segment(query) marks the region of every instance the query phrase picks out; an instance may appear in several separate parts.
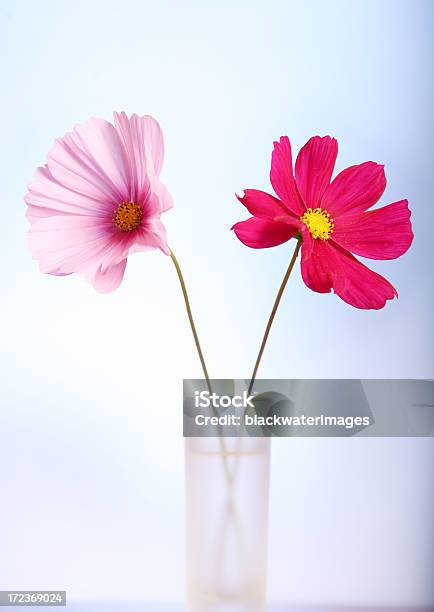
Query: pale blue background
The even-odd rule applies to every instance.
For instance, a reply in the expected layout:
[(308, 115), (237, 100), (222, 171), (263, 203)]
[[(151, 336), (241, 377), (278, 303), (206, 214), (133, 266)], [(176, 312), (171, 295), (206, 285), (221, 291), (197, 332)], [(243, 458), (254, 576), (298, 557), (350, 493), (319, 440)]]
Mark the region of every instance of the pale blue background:
[[(245, 187), (267, 188), (272, 140), (288, 133), (296, 150), (313, 134), (333, 134), (340, 147), (337, 169), (370, 159), (386, 164), (388, 184), (382, 203), (409, 198), (416, 237), (412, 250), (398, 261), (371, 263), (395, 284), (401, 297), (379, 312), (360, 312), (333, 297), (307, 291), (297, 270), (289, 285), (259, 374), (270, 377), (433, 377), (432, 309), (433, 173), (433, 4), (429, 1), (374, 1), (232, 2), (36, 1), (1, 2), (0, 62), (2, 79), (1, 182), (2, 299), (1, 303), (0, 588), (67, 588), (72, 598), (181, 600), (183, 591), (183, 480), (181, 426), (181, 378), (201, 376), (171, 261), (158, 253), (134, 256), (129, 264), (124, 284), (116, 294), (101, 297), (79, 277), (58, 278), (41, 275), (26, 246), (23, 195), (36, 166), (43, 163), (53, 139), (93, 114), (110, 119), (113, 110), (155, 114), (164, 128), (167, 154), (163, 175), (177, 206), (165, 216), (171, 245), (184, 267), (211, 374), (215, 377), (248, 377), (269, 311), (291, 253), (291, 244), (264, 251), (250, 251), (237, 241), (228, 227), (247, 215), (232, 195)], [(273, 452), (270, 547), (270, 598), (276, 601), (433, 603), (432, 440), (278, 440)]]

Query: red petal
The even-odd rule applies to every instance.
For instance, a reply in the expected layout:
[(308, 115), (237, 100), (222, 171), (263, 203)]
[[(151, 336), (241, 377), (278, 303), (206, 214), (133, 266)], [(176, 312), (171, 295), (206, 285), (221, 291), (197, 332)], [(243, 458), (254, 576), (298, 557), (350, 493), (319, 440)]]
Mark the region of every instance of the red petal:
[(289, 223), (281, 221), (274, 221), (266, 219), (262, 219), (257, 217), (252, 217), (244, 221), (236, 223), (232, 228), (240, 241), (247, 246), (254, 248), (266, 248), (279, 245), (287, 241), (294, 236), (299, 229), (299, 222)]
[(338, 149), (337, 140), (328, 136), (323, 137), (315, 136), (310, 139), (303, 147), (298, 154), (295, 167), (295, 177), (298, 190), (306, 206), (313, 208), (319, 206), (322, 197), (327, 187), (329, 186), (337, 155)]
[(287, 215), (291, 213), (280, 200), (265, 192), (253, 189), (248, 189), (244, 191), (244, 197), (236, 196), (241, 203), (246, 207), (253, 216), (264, 218), (273, 218), (277, 216)]
[(298, 218), (305, 213), (305, 207), (299, 195), (293, 173), (291, 146), (288, 136), (282, 136), (278, 142), (274, 142), (274, 149), (272, 153), (270, 180), (274, 190), (290, 211)]
[(309, 288), (317, 292), (326, 293), (332, 290), (345, 302), (357, 308), (364, 309), (379, 309), (385, 306), (386, 301), (394, 298), (397, 293), (393, 286), (384, 278), (365, 266), (349, 253), (331, 241), (312, 240), (314, 245), (307, 245), (307, 250), (302, 252), (302, 260), (301, 267), (303, 280)]
[(328, 266), (329, 260), (327, 255), (329, 251), (329, 245), (323, 241), (313, 239), (310, 233), (304, 232), (301, 250), (301, 269), (302, 277), (306, 285), (315, 292), (322, 293), (329, 293), (333, 285), (333, 280), (329, 273)]
[(373, 259), (395, 259), (407, 251), (413, 240), (413, 234), (410, 220), (411, 212), (408, 207), (408, 200), (403, 200), (384, 207), (363, 213), (341, 217), (336, 222), (332, 239), (348, 251), (361, 256)]
[(386, 180), (384, 172), (384, 166), (378, 164), (374, 162), (369, 161), (358, 165), (352, 166), (339, 173), (325, 192), (321, 202), (321, 207), (328, 210), (336, 220), (337, 216), (358, 212), (363, 212), (372, 206), (379, 200), (385, 189), (386, 185)]

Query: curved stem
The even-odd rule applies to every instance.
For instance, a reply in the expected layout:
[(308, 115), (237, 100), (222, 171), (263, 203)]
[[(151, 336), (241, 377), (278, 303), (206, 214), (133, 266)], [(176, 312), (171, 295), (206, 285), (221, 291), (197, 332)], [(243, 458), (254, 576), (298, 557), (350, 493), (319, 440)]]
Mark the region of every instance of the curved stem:
[(179, 263), (171, 249), (169, 249), (171, 258), (173, 262), (178, 275), (178, 276), (183, 294), (187, 312), (196, 347), (198, 353), (202, 368), (209, 392), (212, 393), (211, 385), (207, 369), (197, 333), (191, 309), (188, 295), (185, 283)]
[(261, 360), (268, 338), (273, 322), (281, 300), (284, 291), (297, 258), (303, 238), (299, 237), (289, 265), (282, 282), (275, 300), (265, 331), (259, 352), (253, 371), (248, 391), (249, 396), (251, 394)]
[[(245, 567), (241, 537), (242, 537), (234, 493), (234, 476), (231, 472), (228, 462), (228, 455), (221, 425), (218, 425), (220, 450), (221, 454), (223, 469), (228, 489), (228, 498), (227, 507), (229, 515), (229, 519), (233, 520), (237, 536), (237, 543), (239, 551), (241, 571)], [(169, 249), (171, 258), (174, 264), (180, 283), (191, 328), (204, 375), (209, 392), (212, 393), (212, 388), (194, 321), (185, 282), (183, 276), (178, 260), (171, 249)], [(217, 417), (217, 409), (213, 406), (214, 413)]]
[[(206, 382), (209, 393), (212, 394), (212, 388), (208, 372), (203, 354), (198, 336), (193, 317), (190, 304), (186, 286), (178, 260), (171, 249), (169, 249), (171, 258), (174, 264), (180, 283), (183, 294), (188, 317), (199, 357)], [(222, 431), (222, 427), (219, 423), (218, 427), (219, 433), (219, 441), (221, 449), (224, 470), (229, 489), (232, 487), (232, 478), (228, 464), (226, 447)], [(216, 408), (213, 406), (214, 415), (218, 417)]]

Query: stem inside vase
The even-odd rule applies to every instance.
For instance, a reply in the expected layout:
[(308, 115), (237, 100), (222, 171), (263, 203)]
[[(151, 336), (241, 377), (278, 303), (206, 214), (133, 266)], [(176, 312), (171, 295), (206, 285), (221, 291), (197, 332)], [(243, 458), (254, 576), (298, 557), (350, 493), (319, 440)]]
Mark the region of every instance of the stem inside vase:
[[(268, 495), (269, 477), (270, 439), (264, 438), (243, 438), (241, 445), (237, 450), (237, 438), (226, 439), (230, 469), (238, 462), (238, 477), (230, 495), (221, 469), (219, 445), (215, 438), (188, 438), (186, 442), (186, 483), (188, 612), (265, 612)], [(237, 511), (232, 513), (230, 506), (233, 502)]]

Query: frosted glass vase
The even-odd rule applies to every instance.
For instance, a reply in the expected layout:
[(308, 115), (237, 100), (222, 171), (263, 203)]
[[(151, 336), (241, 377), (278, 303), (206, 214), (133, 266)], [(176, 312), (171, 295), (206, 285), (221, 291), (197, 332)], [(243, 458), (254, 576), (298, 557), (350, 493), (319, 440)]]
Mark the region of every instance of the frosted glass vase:
[(223, 440), (218, 438), (186, 438), (186, 474), (187, 582), (188, 612), (264, 612), (266, 603), (266, 587), (270, 438), (227, 438)]

